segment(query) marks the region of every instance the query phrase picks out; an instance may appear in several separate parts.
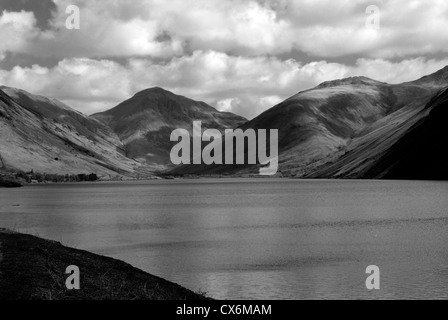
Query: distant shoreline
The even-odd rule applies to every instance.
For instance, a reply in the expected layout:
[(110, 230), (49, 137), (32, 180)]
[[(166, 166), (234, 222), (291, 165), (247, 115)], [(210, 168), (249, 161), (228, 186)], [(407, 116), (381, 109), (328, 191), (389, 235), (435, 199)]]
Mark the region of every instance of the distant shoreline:
[[(203, 300), (208, 298), (175, 284), (142, 271), (124, 262), (85, 251), (69, 248), (57, 242), (46, 240), (33, 236), (0, 229), (0, 300)], [(66, 268), (72, 265), (78, 266), (80, 273), (80, 290), (68, 290), (65, 285), (66, 279), (71, 275), (65, 274)]]
[(270, 181), (274, 180), (293, 181), (352, 181), (356, 182), (369, 181), (406, 181), (448, 182), (448, 180), (438, 179), (431, 180), (429, 179), (424, 180), (410, 179), (367, 179), (333, 178), (307, 178), (285, 177), (273, 177), (251, 176), (200, 176), (196, 177), (178, 177), (154, 179), (134, 179), (112, 180), (100, 180), (91, 182), (87, 181), (77, 182), (70, 181), (64, 182), (49, 182), (49, 181), (37, 183), (17, 183), (13, 186), (5, 186), (0, 183), (0, 188), (17, 188), (37, 186), (71, 185), (84, 185), (107, 184), (115, 184), (136, 182), (175, 181), (194, 181), (221, 180), (225, 181), (238, 180), (251, 180)]

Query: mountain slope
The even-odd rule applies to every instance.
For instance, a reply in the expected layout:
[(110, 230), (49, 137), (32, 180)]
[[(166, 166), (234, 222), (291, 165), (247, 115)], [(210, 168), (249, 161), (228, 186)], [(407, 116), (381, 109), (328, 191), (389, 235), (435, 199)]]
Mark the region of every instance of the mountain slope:
[(417, 179), (448, 180), (448, 156), (446, 149), (448, 146), (448, 133), (445, 122), (448, 117), (448, 90), (445, 91), (434, 98), (427, 106), (424, 111), (425, 113), (429, 112), (429, 115), (415, 124), (408, 134), (402, 139), (383, 157), (367, 172), (366, 176), (377, 176), (379, 174), (388, 179)]
[[(424, 117), (424, 107), (438, 91), (448, 86), (448, 67), (434, 74), (415, 81), (396, 85), (387, 84), (363, 77), (356, 77), (326, 82), (313, 89), (301, 92), (269, 110), (242, 126), (243, 129), (279, 129), (279, 170), (282, 175), (298, 177), (329, 178), (337, 177), (352, 178), (362, 177), (390, 147), (406, 135), (413, 126)], [(199, 166), (189, 165), (176, 168), (170, 173), (179, 174), (234, 174), (257, 173), (258, 168), (253, 166)]]
[(448, 65), (440, 70), (432, 74), (423, 77), (415, 81), (409, 83), (422, 86), (437, 88), (444, 87), (448, 86)]
[(448, 114), (448, 90), (443, 90), (435, 95), (427, 105), (415, 115), (415, 121), (410, 121), (404, 128), (404, 133), (397, 139), (391, 139), (382, 153), (377, 153), (377, 158), (368, 165), (359, 165), (361, 157), (359, 148), (354, 150), (354, 154), (348, 154), (340, 159), (330, 166), (324, 166), (309, 177), (317, 178), (330, 176), (334, 177), (404, 179), (425, 180), (448, 180), (448, 169), (446, 165), (448, 160), (445, 150), (448, 146), (448, 133), (445, 124)]
[(193, 121), (202, 121), (203, 128), (211, 128), (222, 130), (239, 126), (248, 120), (233, 114), (220, 112), (205, 103), (192, 100), (172, 93), (160, 88), (151, 88), (138, 93), (133, 97), (114, 108), (105, 112), (96, 114), (92, 116), (111, 127), (125, 145), (127, 157), (135, 158), (154, 167), (163, 168), (171, 163), (169, 156), (174, 143), (170, 142), (170, 135), (174, 129), (186, 129), (191, 133)]
[(131, 175), (140, 164), (123, 156), (122, 144), (116, 135), (106, 126), (95, 119), (91, 119), (71, 109), (59, 101), (33, 95), (22, 90), (5, 87), (1, 87), (0, 94), (0, 168), (4, 168), (55, 174), (67, 174), (96, 173), (101, 176), (110, 178), (120, 174)]

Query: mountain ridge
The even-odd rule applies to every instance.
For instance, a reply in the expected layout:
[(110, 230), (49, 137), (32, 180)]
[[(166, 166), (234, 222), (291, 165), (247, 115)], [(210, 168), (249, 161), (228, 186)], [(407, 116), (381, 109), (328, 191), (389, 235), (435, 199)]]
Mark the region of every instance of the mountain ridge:
[[(440, 103), (441, 96), (445, 96), (448, 85), (448, 66), (436, 72), (416, 80), (399, 84), (388, 84), (362, 76), (326, 81), (313, 88), (297, 93), (249, 121), (243, 117), (227, 112), (220, 112), (204, 102), (190, 99), (159, 87), (145, 89), (107, 111), (90, 116), (86, 116), (57, 100), (31, 94), (23, 90), (0, 86), (0, 165), (19, 170), (39, 170), (43, 172), (62, 173), (100, 172), (105, 178), (120, 175), (130, 178), (162, 171), (175, 175), (205, 175), (214, 174), (237, 175), (257, 174), (259, 166), (191, 165), (173, 167), (170, 162), (169, 153), (176, 142), (170, 142), (171, 132), (176, 129), (187, 129), (191, 134), (193, 121), (201, 121), (203, 129), (218, 129), (223, 133), (225, 129), (279, 129), (279, 175), (300, 178), (377, 178), (394, 177), (388, 172), (401, 172), (389, 163), (393, 160), (409, 168), (410, 159), (404, 159), (395, 151), (411, 144), (410, 136), (420, 143), (419, 150), (425, 150), (415, 131), (428, 139), (440, 140), (443, 146), (445, 134), (440, 128), (437, 135), (430, 133), (430, 125), (441, 126), (432, 114), (445, 115), (439, 111), (446, 102)], [(436, 157), (437, 148), (433, 147), (429, 152)], [(394, 175), (405, 179), (406, 172)], [(426, 174), (433, 177), (434, 173), (427, 170)], [(402, 154), (413, 154), (406, 149)]]
[[(364, 77), (354, 77), (325, 82), (312, 89), (301, 91), (243, 125), (241, 129), (279, 129), (279, 174), (285, 176), (331, 178), (335, 176), (324, 169), (348, 153), (353, 154), (353, 163), (365, 168), (374, 164), (377, 159), (400, 139), (407, 134), (412, 126), (421, 119), (423, 110), (432, 97), (444, 88), (448, 87), (448, 81), (444, 81), (448, 73), (448, 66), (430, 75), (414, 81), (401, 84), (389, 84)], [(204, 175), (215, 174), (256, 174), (258, 166), (227, 167), (223, 166), (198, 166), (186, 165), (174, 169), (168, 173), (177, 175), (194, 174)], [(359, 177), (353, 172), (349, 175), (341, 175), (338, 177)], [(317, 169), (327, 174), (313, 174)]]

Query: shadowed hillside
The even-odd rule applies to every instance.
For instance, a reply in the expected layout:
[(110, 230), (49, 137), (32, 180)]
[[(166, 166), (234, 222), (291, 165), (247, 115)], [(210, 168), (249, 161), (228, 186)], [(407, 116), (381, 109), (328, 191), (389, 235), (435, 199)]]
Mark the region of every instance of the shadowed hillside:
[[(368, 170), (358, 177), (363, 178), (409, 179), (416, 180), (448, 180), (448, 156), (445, 150), (448, 146), (448, 132), (445, 126), (445, 122), (448, 117), (448, 90), (444, 90), (440, 95), (436, 95), (421, 113), (421, 119), (412, 126), (404, 137), (391, 146), (379, 160)], [(335, 165), (344, 165), (342, 160)]]

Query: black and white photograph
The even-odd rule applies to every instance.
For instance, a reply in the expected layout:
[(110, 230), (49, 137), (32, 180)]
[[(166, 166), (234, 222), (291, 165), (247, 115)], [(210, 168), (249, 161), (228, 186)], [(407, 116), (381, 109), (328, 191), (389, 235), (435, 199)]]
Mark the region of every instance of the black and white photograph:
[(240, 315), (266, 317), (280, 314), (274, 303), (319, 300), (448, 300), (448, 2), (444, 0), (7, 0), (0, 0), (0, 302), (40, 300), (171, 301), (160, 311), (169, 316), (208, 318)]

